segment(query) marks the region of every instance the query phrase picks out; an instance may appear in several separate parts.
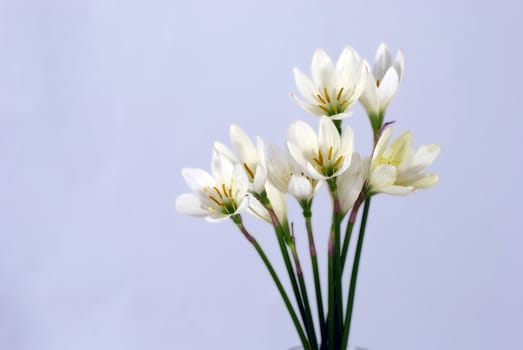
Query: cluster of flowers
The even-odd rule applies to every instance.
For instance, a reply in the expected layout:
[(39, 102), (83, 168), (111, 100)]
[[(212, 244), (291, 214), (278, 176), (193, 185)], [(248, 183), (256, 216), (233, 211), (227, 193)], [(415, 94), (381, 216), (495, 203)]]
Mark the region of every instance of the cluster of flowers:
[[(401, 49), (393, 60), (386, 44), (380, 44), (373, 68), (350, 47), (343, 50), (335, 65), (323, 50), (316, 50), (312, 60), (310, 78), (298, 69), (293, 69), (296, 85), (301, 97), (291, 96), (301, 108), (319, 117), (318, 131), (305, 122), (297, 121), (290, 125), (287, 132), (285, 152), (273, 146), (266, 150), (262, 139), (258, 136), (254, 142), (237, 124), (230, 127), (231, 148), (219, 142), (214, 143), (211, 174), (201, 169), (184, 168), (181, 173), (193, 193), (180, 195), (175, 202), (179, 212), (213, 221), (231, 218), (258, 251), (268, 268), (284, 300), (306, 349), (346, 349), (352, 308), (359, 256), (356, 251), (345, 318), (342, 313), (343, 303), (341, 281), (351, 233), (360, 205), (365, 203), (360, 234), (362, 240), (371, 196), (381, 193), (403, 195), (434, 185), (438, 179), (438, 175), (424, 173), (425, 168), (431, 164), (440, 152), (440, 146), (432, 144), (411, 149), (412, 135), (408, 130), (391, 142), (392, 126), (384, 121), (387, 108), (398, 89), (404, 69), (404, 57)], [(310, 221), (312, 200), (322, 184), (326, 184), (332, 198), (333, 222), (329, 244), (329, 309), (327, 315), (323, 312), (323, 305), (313, 236)], [(293, 196), (302, 208), (307, 227), (314, 273), (321, 339), (319, 348), (305, 286), (301, 284), (302, 271), (294, 244), (294, 233), (288, 222), (286, 204), (287, 193)], [(292, 285), (302, 320), (299, 320), (272, 266), (255, 240), (242, 223), (241, 214), (244, 209), (273, 224)], [(365, 107), (373, 132), (374, 146), (370, 157), (363, 158), (354, 152), (353, 133), (351, 126), (342, 127), (342, 123), (351, 113), (351, 107), (358, 101)], [(340, 225), (349, 212), (346, 234), (342, 238)], [(295, 264), (290, 263), (289, 249)]]

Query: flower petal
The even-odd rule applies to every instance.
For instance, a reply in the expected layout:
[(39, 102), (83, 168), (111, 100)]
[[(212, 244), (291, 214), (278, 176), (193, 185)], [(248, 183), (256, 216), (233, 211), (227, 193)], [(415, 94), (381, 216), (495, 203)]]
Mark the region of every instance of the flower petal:
[(397, 53), (393, 66), (397, 72), (398, 74), (399, 79), (401, 82), (402, 74), (403, 76), (405, 62), (403, 50), (399, 49)]
[(266, 166), (262, 164), (258, 164), (255, 171), (255, 176), (254, 180), (252, 184), (252, 191), (255, 193), (260, 193), (264, 190), (267, 177), (267, 171)]
[(373, 72), (376, 79), (382, 80), (386, 72), (391, 65), (391, 57), (389, 49), (385, 43), (381, 43), (378, 48), (376, 53), (374, 66), (373, 68)]
[(203, 188), (211, 187), (215, 185), (215, 181), (213, 177), (205, 171), (201, 169), (197, 168), (182, 168), (182, 175), (185, 181), (189, 187), (193, 192), (201, 192)]
[(323, 49), (317, 49), (313, 56), (311, 67), (311, 72), (314, 84), (319, 87), (329, 87), (331, 78), (333, 76), (333, 72), (334, 68), (331, 59)]
[(380, 105), (380, 111), (384, 111), (396, 93), (399, 85), (399, 77), (395, 69), (389, 68), (380, 84), (378, 91), (378, 98)]
[(333, 147), (334, 154), (338, 152), (341, 143), (340, 136), (335, 125), (328, 117), (321, 117), (319, 125), (319, 129), (318, 142), (320, 150), (325, 151), (323, 152), (328, 152), (329, 148)]
[(258, 162), (258, 156), (256, 148), (251, 140), (245, 132), (236, 124), (232, 124), (230, 127), (230, 136), (231, 144), (240, 161), (243, 163), (246, 163), (250, 166)]
[(341, 141), (341, 146), (340, 153), (344, 155), (352, 155), (354, 146), (354, 135), (353, 130), (350, 125), (347, 125), (342, 134)]
[(316, 92), (315, 89), (313, 82), (302, 72), (298, 68), (294, 68), (293, 71), (296, 86), (299, 92), (305, 99), (309, 99), (313, 96), (314, 96)]
[(292, 175), (289, 182), (288, 187), (288, 192), (293, 196), (299, 200), (310, 199), (314, 193), (312, 186), (310, 182), (306, 177), (299, 175)]
[(383, 188), (380, 192), (392, 195), (407, 195), (412, 193), (415, 192), (416, 188), (411, 186), (402, 186), (392, 185), (394, 186), (389, 186), (385, 188)]
[(365, 89), (361, 96), (360, 96), (359, 100), (362, 104), (366, 110), (368, 114), (377, 114), (379, 111), (378, 88), (377, 89), (376, 81), (372, 72), (369, 72), (367, 80)]
[(265, 187), (266, 189), (267, 195), (274, 210), (280, 222), (287, 221), (287, 199), (286, 195), (275, 187), (271, 183), (267, 182)]
[(372, 191), (382, 192), (384, 188), (391, 186), (395, 183), (397, 175), (396, 167), (389, 165), (384, 164), (379, 166), (370, 174), (370, 183)]
[(392, 131), (392, 127), (388, 126), (383, 130), (382, 131), (374, 150), (372, 157), (372, 162), (371, 162), (374, 166), (375, 161), (380, 158), (385, 151), (386, 149), (391, 136)]
[(200, 199), (197, 195), (190, 193), (186, 194), (183, 194), (177, 197), (175, 205), (177, 211), (182, 214), (199, 217), (206, 217), (209, 213), (208, 211), (202, 208), (202, 203)]
[(417, 180), (409, 184), (412, 186), (416, 188), (427, 188), (431, 187), (436, 184), (439, 180), (439, 176), (437, 174), (431, 173), (432, 174), (428, 174), (424, 175)]

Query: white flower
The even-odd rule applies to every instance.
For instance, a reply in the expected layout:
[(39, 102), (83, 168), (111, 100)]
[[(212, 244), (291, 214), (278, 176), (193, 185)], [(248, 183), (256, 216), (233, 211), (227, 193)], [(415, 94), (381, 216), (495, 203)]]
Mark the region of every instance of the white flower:
[(359, 98), (366, 86), (368, 69), (367, 65), (352, 48), (349, 47), (344, 49), (335, 66), (329, 56), (323, 50), (319, 49), (315, 52), (312, 60), (311, 69), (312, 81), (303, 73), (298, 69), (294, 67), (294, 76), (297, 88), (302, 96), (304, 100), (298, 99), (293, 93), (292, 96), (300, 107), (316, 115), (323, 116), (330, 116), (334, 119), (342, 119), (348, 117), (351, 113), (349, 109)]
[(369, 166), (368, 159), (366, 161), (362, 161), (357, 153), (354, 153), (351, 160), (351, 164), (349, 168), (337, 178), (337, 184), (339, 193), (339, 197), (343, 215), (345, 215), (353, 206), (359, 196), (368, 177), (368, 170)]
[(319, 124), (319, 135), (306, 123), (302, 121), (298, 121), (290, 125), (287, 135), (287, 146), (290, 154), (295, 162), (306, 175), (314, 179), (323, 180), (337, 176), (345, 171), (350, 165), (353, 148), (353, 133), (350, 126), (346, 127), (341, 137), (332, 121), (326, 117), (321, 117)]
[(380, 192), (401, 195), (410, 193), (419, 188), (427, 188), (432, 186), (439, 180), (436, 174), (427, 174), (421, 172), (431, 164), (440, 153), (440, 146), (435, 144), (425, 145), (414, 151), (411, 151), (412, 134), (408, 131), (399, 136), (390, 146), (388, 145), (392, 130), (391, 126), (384, 129), (377, 143), (371, 162), (371, 172), (369, 182), (369, 193), (372, 194)]
[(307, 200), (312, 198), (318, 186), (319, 180), (308, 177), (300, 170), (296, 167), (288, 152), (284, 153), (280, 152), (274, 145), (271, 145), (267, 162), (268, 179), (274, 186), (282, 192), (290, 194), (299, 200)]
[(182, 174), (187, 184), (194, 193), (181, 194), (176, 200), (176, 210), (180, 213), (199, 217), (203, 217), (210, 221), (215, 221), (227, 218), (237, 213), (247, 206), (247, 192), (249, 183), (246, 175), (240, 164), (235, 165), (216, 152), (214, 152), (212, 163), (212, 175), (201, 169), (193, 168), (186, 168), (182, 169)]
[(393, 63), (390, 52), (386, 45), (383, 42), (377, 49), (373, 70), (369, 73), (369, 77), (367, 81), (366, 88), (360, 98), (360, 101), (365, 108), (374, 125), (376, 122), (376, 130), (382, 124), (385, 111), (388, 105), (397, 92), (404, 68), (404, 56), (402, 51), (399, 49)]
[[(280, 223), (284, 224), (287, 220), (287, 204), (286, 195), (269, 182), (267, 182), (265, 187), (267, 196), (276, 215)], [(249, 211), (256, 216), (272, 224), (271, 216), (268, 211), (263, 205), (260, 201), (253, 196), (249, 196)]]
[(241, 164), (249, 180), (249, 190), (254, 193), (261, 193), (264, 189), (267, 176), (264, 144), (261, 138), (257, 137), (256, 147), (248, 136), (239, 126), (232, 124), (230, 127), (230, 140), (234, 152), (230, 150), (227, 146), (219, 142), (214, 142), (214, 149), (235, 164)]

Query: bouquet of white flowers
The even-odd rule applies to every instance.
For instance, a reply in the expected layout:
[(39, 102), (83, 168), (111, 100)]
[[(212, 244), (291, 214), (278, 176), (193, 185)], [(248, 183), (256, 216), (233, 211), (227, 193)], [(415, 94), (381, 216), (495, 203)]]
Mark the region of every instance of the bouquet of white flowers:
[[(351, 48), (344, 49), (336, 63), (322, 50), (317, 50), (312, 58), (311, 78), (294, 68), (294, 76), (301, 98), (291, 95), (299, 106), (319, 117), (318, 133), (307, 122), (297, 121), (288, 127), (285, 152), (272, 147), (266, 152), (263, 140), (258, 137), (254, 143), (238, 125), (230, 126), (231, 148), (219, 142), (214, 143), (211, 174), (201, 169), (184, 168), (181, 173), (193, 193), (180, 195), (175, 202), (178, 212), (215, 221), (230, 218), (256, 250), (276, 284), (305, 350), (346, 350), (348, 345), (359, 265), (371, 198), (380, 193), (405, 195), (436, 184), (438, 175), (424, 173), (424, 169), (431, 164), (441, 151), (438, 145), (424, 145), (415, 150), (411, 149), (412, 134), (407, 130), (391, 143), (392, 122), (385, 122), (386, 109), (398, 89), (404, 69), (404, 57), (401, 49), (393, 60), (386, 45), (382, 44), (378, 48), (373, 69)], [(332, 222), (328, 239), (327, 292), (322, 290), (315, 239), (312, 227), (312, 202), (322, 184), (326, 184), (332, 203)], [(292, 292), (285, 289), (272, 264), (255, 238), (245, 226), (241, 217), (246, 211), (269, 222), (273, 227), (290, 282)], [(314, 283), (317, 319), (312, 316), (311, 302), (295, 240), (294, 227), (288, 217), (286, 199), (288, 194), (295, 198), (303, 210)], [(368, 158), (362, 158), (354, 152), (353, 131), (350, 125), (342, 126), (343, 121), (351, 114), (351, 107), (358, 101), (362, 102), (372, 126), (373, 148)], [(360, 207), (363, 207), (350, 273), (344, 269)], [(343, 290), (344, 271), (349, 279), (348, 291)], [(324, 310), (324, 295), (327, 306)]]

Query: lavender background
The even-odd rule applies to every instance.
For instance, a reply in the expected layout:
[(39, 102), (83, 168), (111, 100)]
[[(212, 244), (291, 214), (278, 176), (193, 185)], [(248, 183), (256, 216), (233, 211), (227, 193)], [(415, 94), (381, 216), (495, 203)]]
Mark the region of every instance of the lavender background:
[[(393, 102), (388, 116), (397, 120), (396, 133), (411, 128), (417, 144), (441, 142), (444, 152), (431, 169), (442, 176), (436, 188), (405, 198), (380, 196), (373, 203), (361, 269), (351, 343), (375, 350), (523, 349), (523, 242), (521, 226), (521, 118), (522, 6), (516, 1), (481, 2), (440, 0), (357, 1), (170, 1), (166, 0), (20, 1), (1, 0), (0, 5), (0, 350), (159, 349), (287, 349), (299, 342), (272, 282), (252, 249), (229, 222), (213, 225), (175, 213), (174, 198), (187, 190), (179, 172), (184, 165), (208, 168), (213, 140), (228, 141), (228, 124), (238, 122), (248, 133), (281, 143), (288, 124), (297, 119), (317, 121), (294, 105), (288, 95), (294, 88), (291, 70), (295, 65), (307, 72), (314, 49), (322, 46), (334, 57), (348, 44), (370, 59), (381, 40), (406, 52), (406, 73), (398, 96)], [(359, 106), (350, 122), (355, 127), (357, 150), (367, 153), (369, 127)], [(250, 226), (272, 256), (278, 257), (270, 227), (250, 220)], [(326, 232), (326, 220), (315, 220), (318, 238)], [(317, 204), (327, 203), (324, 195)]]

